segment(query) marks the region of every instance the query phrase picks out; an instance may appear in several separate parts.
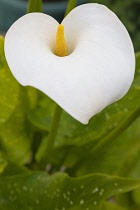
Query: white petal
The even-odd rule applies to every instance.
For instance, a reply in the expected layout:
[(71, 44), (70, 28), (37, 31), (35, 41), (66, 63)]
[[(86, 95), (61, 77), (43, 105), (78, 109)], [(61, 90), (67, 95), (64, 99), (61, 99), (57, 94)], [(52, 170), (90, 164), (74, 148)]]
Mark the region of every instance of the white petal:
[(128, 90), (133, 80), (135, 63), (133, 47), (129, 36), (125, 28), (115, 15), (104, 6), (96, 4), (86, 4), (76, 8), (66, 17), (62, 23), (64, 25), (67, 44), (70, 55), (65, 57), (58, 57), (53, 54), (55, 47), (55, 39), (58, 23), (52, 18), (46, 15), (38, 13), (31, 13), (21, 18), (11, 27), (6, 36), (5, 43), (5, 51), (7, 60), (12, 72), (19, 82), (24, 85), (30, 85), (39, 89), (45, 93), (60, 105), (64, 109), (75, 118), (81, 122), (86, 124), (90, 118), (110, 104), (122, 97)]
[[(53, 18), (47, 15), (40, 13), (32, 13), (25, 15), (15, 22), (11, 27), (7, 33), (5, 39), (5, 54), (9, 65), (13, 74), (19, 82), (23, 85), (30, 85), (30, 81), (36, 79), (35, 77), (42, 72), (41, 65), (45, 62), (44, 59), (47, 61), (49, 58), (50, 54), (52, 54), (52, 50), (55, 50), (55, 46), (56, 32), (58, 26), (58, 22)], [(47, 73), (48, 64), (45, 67)]]

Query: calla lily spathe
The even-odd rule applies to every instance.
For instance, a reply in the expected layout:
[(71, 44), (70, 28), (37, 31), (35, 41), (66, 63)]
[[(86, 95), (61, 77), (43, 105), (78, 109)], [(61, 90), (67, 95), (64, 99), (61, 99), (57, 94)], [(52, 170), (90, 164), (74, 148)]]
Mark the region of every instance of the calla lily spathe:
[(23, 85), (30, 85), (40, 90), (50, 97), (72, 116), (83, 124), (87, 124), (90, 118), (101, 111), (107, 106), (123, 97), (129, 89), (134, 77), (135, 61), (134, 51), (132, 43), (128, 33), (126, 29), (116, 15), (106, 7), (102, 5), (92, 3), (79, 6), (72, 10), (64, 19), (61, 24), (64, 26), (65, 32), (65, 37), (68, 55), (64, 57), (55, 56), (56, 33), (59, 23), (54, 19), (46, 14), (38, 13), (34, 13), (28, 14), (22, 17), (14, 23), (6, 34), (5, 43), (5, 53), (7, 61), (12, 72), (16, 79)]

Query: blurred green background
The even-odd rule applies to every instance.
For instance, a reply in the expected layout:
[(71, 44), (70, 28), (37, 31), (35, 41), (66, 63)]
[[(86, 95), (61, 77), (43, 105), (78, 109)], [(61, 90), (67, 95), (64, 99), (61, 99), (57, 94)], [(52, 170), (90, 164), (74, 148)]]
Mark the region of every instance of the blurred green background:
[[(133, 41), (135, 49), (136, 52), (140, 50), (140, 8), (140, 0), (77, 0), (78, 4), (87, 3), (98, 3), (106, 5), (109, 8), (113, 11), (114, 11), (124, 24), (128, 30)], [(0, 32), (6, 32), (12, 23), (21, 16), (25, 14), (26, 13), (27, 1), (25, 0), (0, 0)], [(65, 9), (67, 4), (67, 0), (60, 0), (56, 1), (52, 0), (48, 0), (48, 3), (47, 1), (43, 1), (43, 12), (53, 16), (55, 18), (60, 22), (63, 18)]]

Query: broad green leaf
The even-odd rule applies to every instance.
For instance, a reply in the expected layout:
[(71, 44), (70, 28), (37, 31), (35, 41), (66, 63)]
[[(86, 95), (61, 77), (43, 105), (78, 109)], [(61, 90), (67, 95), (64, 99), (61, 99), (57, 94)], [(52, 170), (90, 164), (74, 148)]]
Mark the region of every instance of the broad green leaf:
[(26, 94), (22, 88), (21, 87), (20, 96), (20, 102), (11, 115), (7, 122), (2, 124), (0, 127), (0, 140), (1, 150), (2, 152), (8, 159), (18, 163), (19, 164), (28, 163), (31, 157), (31, 150), (30, 152), (31, 146), (32, 136), (30, 128), (27, 119), (27, 115), (29, 108), (28, 99)]
[(4, 55), (4, 48), (3, 50), (4, 44), (4, 38), (2, 37), (0, 37), (0, 123), (2, 123), (6, 122), (19, 102), (20, 85), (18, 83), (14, 78), (11, 73), (6, 63)]
[(3, 155), (7, 158), (15, 162), (22, 164), (29, 162), (31, 158), (32, 130), (31, 132), (30, 126), (27, 119), (29, 111), (35, 107), (37, 103), (38, 95), (38, 91), (33, 88), (29, 87), (23, 88), (15, 79), (11, 73), (7, 65), (4, 55), (4, 48), (3, 50), (4, 42), (4, 38), (0, 36), (0, 62), (4, 62), (0, 66), (0, 149)]
[(0, 208), (7, 210), (13, 210), (17, 209), (20, 210), (24, 209), (29, 210), (43, 210), (47, 209), (52, 210), (83, 210), (100, 210), (103, 201), (107, 199), (116, 194), (132, 190), (140, 185), (140, 179), (128, 179), (117, 177), (112, 177), (107, 175), (99, 174), (89, 175), (84, 177), (76, 178), (70, 178), (67, 174), (61, 173), (57, 173), (51, 176), (46, 174), (45, 172), (25, 172), (23, 169), (23, 173), (19, 174), (19, 170), (16, 175), (8, 175), (7, 168), (4, 173), (0, 176)]
[(2, 123), (6, 122), (12, 113), (19, 102), (20, 85), (17, 83), (11, 74), (8, 68), (5, 68), (0, 71), (0, 111), (1, 109), (0, 116), (0, 123)]
[[(25, 114), (24, 109), (28, 108), (26, 106), (24, 107), (26, 99), (24, 98), (23, 100), (22, 90), (21, 86), (19, 84), (12, 75), (9, 69), (5, 60), (3, 47), (4, 45), (4, 38), (0, 38), (0, 62), (3, 62), (0, 71), (0, 147), (2, 154), (11, 160), (19, 162), (19, 164), (27, 162), (27, 159), (29, 162), (29, 146), (30, 142), (27, 138), (27, 132), (25, 128), (28, 125), (24, 125), (25, 121)], [(28, 151), (28, 157), (26, 156), (27, 154), (27, 149)]]
[[(131, 177), (136, 178), (140, 177), (140, 156), (139, 158), (140, 150), (139, 132), (140, 124), (140, 119), (137, 119), (125, 132), (116, 139), (113, 141), (105, 145), (99, 151), (98, 149), (98, 154), (93, 152), (94, 153), (88, 153), (83, 150), (84, 156), (83, 154), (83, 159), (80, 160), (71, 171), (75, 171), (79, 174), (92, 173), (92, 172), (96, 173), (96, 172), (113, 174), (123, 176)], [(81, 156), (82, 156), (82, 151), (80, 152)], [(75, 153), (76, 155), (76, 150)]]
[[(31, 148), (36, 142), (34, 130), (32, 126), (30, 124), (28, 120), (28, 114), (29, 114), (31, 110), (35, 108), (37, 104), (38, 95), (38, 91), (30, 87), (21, 87), (20, 85), (19, 103), (15, 108), (15, 109), (12, 113), (7, 122), (2, 124), (0, 127), (0, 144), (2, 153), (9, 159), (14, 162), (18, 162), (16, 163), (21, 164), (29, 163), (32, 159), (33, 153), (34, 148)], [(33, 136), (34, 138), (34, 142), (32, 142)]]

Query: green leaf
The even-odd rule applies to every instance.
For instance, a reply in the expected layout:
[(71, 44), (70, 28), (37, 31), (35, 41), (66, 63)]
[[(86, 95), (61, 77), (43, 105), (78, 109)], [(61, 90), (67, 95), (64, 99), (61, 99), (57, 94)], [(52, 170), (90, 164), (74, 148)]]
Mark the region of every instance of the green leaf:
[[(138, 118), (131, 126), (116, 139), (113, 141), (103, 146), (98, 153), (86, 152), (83, 149), (83, 159), (78, 162), (75, 166), (75, 168), (71, 170), (73, 173), (74, 169), (78, 174), (93, 173), (99, 172), (102, 173), (106, 173), (129, 177), (138, 178), (140, 177), (140, 157), (139, 159), (140, 147), (139, 134), (140, 134), (139, 130), (140, 126), (140, 118)], [(82, 156), (82, 150), (79, 155), (80, 156)], [(69, 152), (72, 153), (72, 151)], [(75, 153), (76, 155), (76, 150)]]
[[(84, 173), (88, 171), (99, 172), (104, 173), (115, 174), (117, 175), (131, 177), (136, 178), (140, 177), (140, 170), (139, 166), (140, 162), (139, 154), (140, 146), (139, 135), (139, 131), (140, 119), (137, 119), (132, 125), (132, 126), (127, 129), (123, 134), (109, 144), (105, 145), (98, 153), (99, 155), (92, 153), (88, 156), (88, 154), (86, 158), (82, 165), (86, 165), (85, 170), (84, 168), (82, 169), (86, 171)], [(87, 162), (88, 160), (87, 165), (86, 164), (86, 160)]]
[[(140, 185), (140, 179), (126, 179), (118, 177), (112, 177), (107, 175), (99, 174), (89, 175), (84, 177), (76, 178), (70, 178), (67, 174), (61, 173), (57, 173), (52, 176), (48, 175), (44, 172), (34, 172), (24, 171), (20, 174), (18, 169), (17, 175), (8, 175), (8, 169), (6, 169), (4, 173), (0, 177), (0, 207), (5, 210), (16, 210), (14, 209), (23, 210), (21, 209), (32, 210), (30, 209), (37, 210), (41, 209), (43, 210), (47, 209), (52, 210), (56, 209), (63, 210), (83, 210), (91, 210), (89, 209), (100, 210), (101, 208), (102, 202), (107, 199), (116, 194), (132, 190)], [(10, 174), (12, 169), (10, 168)]]
[(3, 61), (2, 65), (0, 69), (0, 148), (1, 152), (6, 159), (9, 159), (20, 164), (28, 163), (31, 158), (32, 131), (31, 130), (27, 118), (29, 111), (35, 107), (37, 103), (38, 95), (38, 91), (33, 88), (29, 87), (23, 88), (15, 79), (11, 73), (6, 62), (4, 55), (4, 38), (0, 36), (0, 62)]
[(18, 163), (19, 164), (23, 164), (28, 162), (31, 158), (31, 153), (30, 148), (31, 150), (32, 135), (27, 118), (27, 114), (29, 110), (29, 104), (28, 99), (26, 93), (22, 87), (21, 87), (19, 104), (17, 105), (6, 123), (3, 123), (0, 127), (0, 145), (2, 153), (6, 156), (6, 158), (13, 161)]
[(5, 60), (4, 53), (4, 38), (0, 37), (0, 124), (6, 122), (12, 113), (19, 102), (20, 85), (18, 83), (14, 78), (9, 70)]
[(22, 88), (21, 86), (15, 79), (11, 73), (7, 65), (4, 55), (4, 38), (0, 37), (0, 61), (3, 61), (3, 64), (0, 70), (0, 149), (3, 156), (11, 160), (19, 163), (20, 164), (26, 163), (30, 160), (31, 156), (31, 134), (30, 129), (27, 123), (27, 117), (28, 111), (36, 105), (37, 97), (34, 89), (29, 87), (27, 88)]
[(19, 102), (20, 85), (17, 83), (11, 74), (8, 68), (4, 68), (4, 69), (0, 71), (0, 123), (2, 123), (6, 122), (12, 113)]

